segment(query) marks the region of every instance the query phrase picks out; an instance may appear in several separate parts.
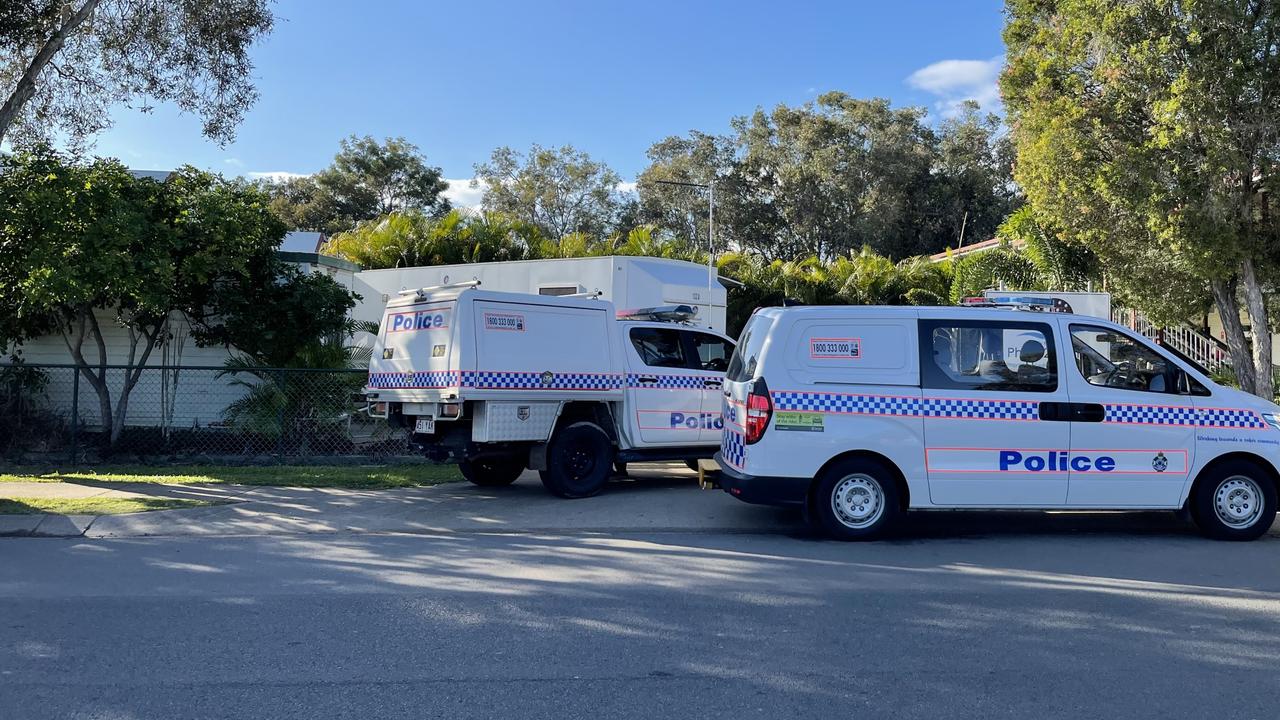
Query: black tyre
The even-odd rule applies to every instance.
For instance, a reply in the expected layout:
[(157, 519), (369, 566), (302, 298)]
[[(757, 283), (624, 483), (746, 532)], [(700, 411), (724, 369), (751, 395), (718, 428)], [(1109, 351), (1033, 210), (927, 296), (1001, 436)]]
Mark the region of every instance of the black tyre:
[(523, 457), (509, 456), (482, 456), (474, 459), (465, 459), (459, 463), (460, 471), (466, 479), (477, 486), (490, 487), (507, 486), (516, 481), (523, 472), (526, 464)]
[(1224, 540), (1253, 540), (1265, 534), (1274, 522), (1277, 510), (1277, 489), (1273, 474), (1256, 462), (1241, 459), (1227, 461), (1210, 468), (1198, 477), (1189, 502), (1192, 516), (1200, 530), (1207, 537)]
[(606, 483), (613, 465), (614, 449), (606, 433), (593, 422), (577, 422), (559, 429), (553, 436), (547, 449), (547, 469), (540, 471), (542, 482), (549, 492), (563, 498), (581, 498), (597, 494)]
[(902, 515), (900, 496), (895, 474), (881, 463), (870, 459), (852, 458), (834, 463), (818, 477), (810, 500), (809, 519), (815, 530), (825, 536), (840, 540), (861, 540), (882, 537), (897, 525)]

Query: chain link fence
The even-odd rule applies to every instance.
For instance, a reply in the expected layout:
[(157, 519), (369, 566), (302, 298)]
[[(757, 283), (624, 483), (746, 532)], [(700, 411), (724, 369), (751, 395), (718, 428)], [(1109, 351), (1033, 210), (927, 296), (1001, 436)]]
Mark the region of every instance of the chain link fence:
[(368, 417), (362, 392), (368, 373), (363, 370), (159, 366), (142, 368), (126, 397), (122, 392), (134, 368), (107, 366), (104, 383), (95, 381), (73, 365), (22, 364), (0, 365), (0, 458), (13, 463), (71, 462), (78, 463), (109, 459), (113, 462), (318, 462), (410, 460), (422, 459), (410, 446), (408, 431), (390, 427), (386, 420)]

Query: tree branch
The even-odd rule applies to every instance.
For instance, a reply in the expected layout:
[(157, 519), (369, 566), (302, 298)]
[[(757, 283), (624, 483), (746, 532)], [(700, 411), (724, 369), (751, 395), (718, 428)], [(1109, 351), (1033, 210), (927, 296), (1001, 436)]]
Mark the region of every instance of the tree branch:
[(86, 0), (83, 6), (72, 14), (46, 41), (33, 58), (9, 97), (0, 108), (0, 140), (3, 140), (9, 128), (28, 101), (34, 96), (37, 88), (36, 81), (52, 59), (63, 47), (68, 37), (84, 23), (99, 4), (101, 0)]

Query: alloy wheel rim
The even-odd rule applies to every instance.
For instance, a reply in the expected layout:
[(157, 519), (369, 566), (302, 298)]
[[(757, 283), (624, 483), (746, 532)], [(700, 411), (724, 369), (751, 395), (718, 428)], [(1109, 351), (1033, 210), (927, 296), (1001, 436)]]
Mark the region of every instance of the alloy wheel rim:
[(863, 474), (852, 474), (841, 479), (833, 490), (831, 500), (833, 512), (840, 523), (852, 529), (862, 529), (874, 524), (884, 512), (884, 497), (880, 484), (873, 477)]
[(1258, 520), (1262, 512), (1263, 498), (1260, 486), (1251, 478), (1239, 474), (1227, 478), (1219, 484), (1214, 497), (1214, 507), (1219, 520), (1226, 526), (1236, 529), (1248, 528)]

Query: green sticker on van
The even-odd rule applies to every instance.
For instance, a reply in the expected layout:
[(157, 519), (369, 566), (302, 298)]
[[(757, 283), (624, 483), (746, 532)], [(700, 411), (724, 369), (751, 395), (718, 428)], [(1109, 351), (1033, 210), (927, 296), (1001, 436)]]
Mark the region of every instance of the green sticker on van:
[(775, 412), (774, 419), (774, 425), (777, 430), (784, 431), (824, 432), (824, 416), (820, 413), (812, 413), (789, 411)]

